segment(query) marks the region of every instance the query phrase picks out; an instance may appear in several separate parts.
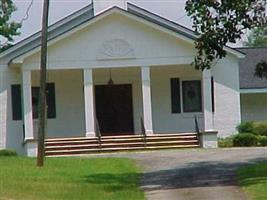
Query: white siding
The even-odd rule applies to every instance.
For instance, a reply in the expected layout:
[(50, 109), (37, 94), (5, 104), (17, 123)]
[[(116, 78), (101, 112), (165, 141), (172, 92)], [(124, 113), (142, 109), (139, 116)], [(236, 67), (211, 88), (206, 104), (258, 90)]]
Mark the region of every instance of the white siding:
[(16, 84), (20, 83), (21, 78), (20, 73), (18, 70), (12, 69), (13, 70), (6, 68), (8, 67), (2, 67), (1, 71), (0, 80), (1, 85), (0, 86), (0, 106), (1, 104), (0, 111), (0, 139), (2, 144), (2, 148), (15, 149), (18, 153), (22, 154), (24, 153), (23, 142), (23, 125), (22, 120), (18, 121), (14, 121), (12, 118), (11, 97), (11, 84)]
[(214, 125), (214, 129), (219, 131), (219, 136), (224, 137), (228, 136), (232, 134), (236, 131), (235, 128), (241, 121), (240, 112), (240, 104), (239, 81), (239, 67), (238, 63), (233, 61), (224, 59), (219, 63), (212, 69), (212, 74), (214, 77), (215, 83), (214, 88), (215, 86), (215, 108)]

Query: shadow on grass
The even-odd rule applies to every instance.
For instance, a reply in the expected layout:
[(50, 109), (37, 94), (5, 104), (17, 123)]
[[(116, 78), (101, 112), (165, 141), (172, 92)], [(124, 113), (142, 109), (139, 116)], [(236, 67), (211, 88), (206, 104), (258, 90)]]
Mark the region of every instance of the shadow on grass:
[(257, 184), (262, 184), (267, 185), (267, 166), (266, 159), (265, 161), (259, 162), (258, 161), (257, 165), (253, 165), (246, 168), (243, 168), (239, 171), (240, 183), (243, 186), (249, 186)]
[(263, 177), (257, 177), (245, 178), (245, 179), (241, 181), (241, 185), (244, 186), (248, 186), (258, 184), (262, 184), (260, 183), (265, 184), (267, 184), (267, 176)]
[(137, 173), (131, 173), (113, 174), (105, 173), (103, 174), (95, 174), (88, 176), (85, 177), (85, 180), (87, 183), (101, 185), (108, 191), (113, 191), (128, 190), (137, 189), (139, 185), (140, 179), (141, 174)]
[[(195, 162), (184, 165), (185, 166), (175, 168), (175, 169), (155, 171), (143, 174), (141, 183), (142, 187), (145, 191), (150, 191), (166, 189), (194, 188), (199, 187), (208, 187), (227, 186), (231, 186), (238, 185), (236, 173), (237, 169), (244, 166), (261, 162), (267, 159), (265, 158), (256, 158), (258, 159), (253, 159), (242, 162), (217, 162), (213, 161), (207, 162)], [(253, 184), (253, 181), (249, 182), (249, 181), (245, 184)], [(265, 181), (265, 177), (261, 177), (263, 182), (264, 179)]]

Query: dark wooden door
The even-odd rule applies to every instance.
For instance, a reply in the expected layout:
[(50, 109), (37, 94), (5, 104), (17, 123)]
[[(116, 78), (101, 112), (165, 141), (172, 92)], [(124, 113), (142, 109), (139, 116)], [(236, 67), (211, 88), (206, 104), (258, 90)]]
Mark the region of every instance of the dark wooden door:
[(95, 93), (96, 113), (99, 124), (100, 130), (102, 135), (114, 135), (133, 134), (133, 112), (132, 89), (132, 85), (100, 85), (95, 87)]

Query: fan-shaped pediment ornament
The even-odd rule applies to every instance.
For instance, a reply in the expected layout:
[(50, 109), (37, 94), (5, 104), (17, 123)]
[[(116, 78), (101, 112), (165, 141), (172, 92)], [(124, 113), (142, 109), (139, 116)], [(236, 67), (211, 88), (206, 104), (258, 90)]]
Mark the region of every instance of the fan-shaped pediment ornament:
[(129, 43), (124, 40), (120, 39), (112, 39), (114, 40), (105, 41), (100, 48), (98, 52), (97, 59), (101, 60), (114, 59), (133, 59), (135, 56), (134, 50)]

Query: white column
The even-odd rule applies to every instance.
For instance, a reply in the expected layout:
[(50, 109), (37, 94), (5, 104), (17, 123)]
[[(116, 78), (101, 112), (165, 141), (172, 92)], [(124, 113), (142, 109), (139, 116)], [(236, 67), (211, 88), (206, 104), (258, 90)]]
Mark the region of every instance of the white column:
[(207, 69), (205, 69), (202, 73), (202, 84), (203, 90), (202, 88), (203, 102), (204, 121), (204, 131), (212, 131), (213, 129), (213, 122), (212, 103), (212, 95), (211, 76), (211, 71)]
[(22, 84), (23, 102), (23, 115), (24, 125), (25, 141), (34, 139), (33, 132), (33, 125), (32, 106), (32, 100), (31, 81), (31, 72), (30, 70), (24, 71), (23, 69), (22, 74)]
[(84, 86), (84, 94), (85, 112), (85, 123), (86, 137), (95, 137), (95, 116), (94, 103), (93, 80), (92, 69), (85, 69), (83, 70)]
[(143, 106), (143, 115), (144, 125), (146, 132), (146, 134), (153, 134), (153, 130), (152, 115), (152, 110), (151, 95), (151, 91), (150, 72), (150, 67), (141, 67), (142, 88)]
[[(6, 137), (7, 129), (7, 125), (8, 107), (7, 109), (8, 101), (8, 82), (9, 75), (6, 69), (5, 71), (4, 69), (8, 67), (5, 67), (0, 65), (0, 149), (5, 149), (6, 147)], [(2, 68), (3, 70), (1, 70), (1, 66)]]

